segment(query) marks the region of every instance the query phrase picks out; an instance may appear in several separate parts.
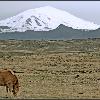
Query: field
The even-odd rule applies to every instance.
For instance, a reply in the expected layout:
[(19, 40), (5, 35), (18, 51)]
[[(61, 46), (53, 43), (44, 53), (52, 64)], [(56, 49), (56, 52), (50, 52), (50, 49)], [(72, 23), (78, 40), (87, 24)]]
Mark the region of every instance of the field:
[[(29, 98), (38, 99), (56, 99), (89, 99), (100, 98), (100, 39), (88, 39), (86, 40), (65, 40), (67, 41), (61, 40), (47, 40), (49, 41), (41, 40), (42, 41), (36, 40), (0, 40), (0, 68), (10, 68), (18, 72), (24, 72), (22, 73), (15, 73), (17, 76), (19, 80), (21, 86), (20, 89), (18, 96), (14, 98), (27, 99), (31, 99)], [(7, 98), (7, 94), (6, 91), (4, 87), (0, 87), (0, 98), (4, 99), (11, 98), (9, 95)]]

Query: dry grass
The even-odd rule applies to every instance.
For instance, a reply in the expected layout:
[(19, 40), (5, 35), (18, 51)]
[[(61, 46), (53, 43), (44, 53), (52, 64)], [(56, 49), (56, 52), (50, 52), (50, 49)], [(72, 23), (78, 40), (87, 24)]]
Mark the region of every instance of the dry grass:
[[(29, 42), (32, 45), (29, 47), (33, 47), (35, 44), (38, 45), (36, 41), (34, 42), (30, 41), (29, 40), (27, 44), (24, 43), (27, 41), (7, 41), (9, 42), (1, 41), (0, 44), (2, 45), (1, 50), (0, 67), (3, 68), (10, 68), (17, 71), (22, 71), (25, 73), (16, 73), (17, 76), (21, 85), (20, 92), (16, 98), (26, 99), (33, 98), (41, 99), (48, 98), (60, 98), (65, 99), (63, 98), (70, 99), (83, 99), (100, 98), (100, 53), (99, 51), (100, 49), (98, 41), (100, 40), (88, 40), (87, 44), (85, 44), (86, 40), (82, 40), (76, 41), (72, 40), (74, 41), (61, 41), (51, 42), (53, 41), (49, 42), (54, 44), (53, 45), (49, 44), (49, 43), (45, 41), (45, 42), (40, 41), (39, 43), (42, 43), (42, 46), (33, 48), (19, 48), (14, 45), (18, 44), (20, 47), (23, 43), (24, 46), (27, 45), (27, 47)], [(7, 93), (5, 91), (4, 87), (0, 87), (1, 92), (0, 95), (1, 98), (6, 98)], [(13, 44), (13, 48), (12, 49), (11, 43)], [(82, 51), (79, 49), (83, 47)], [(85, 46), (86, 50), (83, 50)], [(8, 98), (12, 98), (9, 95)], [(96, 48), (94, 51), (94, 47)], [(47, 45), (44, 44), (48, 43)], [(90, 46), (91, 48), (88, 47)], [(75, 47), (75, 52), (74, 50)]]

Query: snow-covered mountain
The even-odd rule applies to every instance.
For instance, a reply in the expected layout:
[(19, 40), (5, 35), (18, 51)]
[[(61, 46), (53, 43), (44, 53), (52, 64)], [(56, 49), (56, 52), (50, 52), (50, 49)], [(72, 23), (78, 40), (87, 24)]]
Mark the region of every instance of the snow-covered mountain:
[(35, 9), (31, 9), (23, 12), (15, 16), (0, 21), (0, 26), (1, 30), (0, 31), (3, 32), (13, 32), (17, 31), (20, 32), (24, 32), (28, 30), (39, 31), (47, 31), (55, 29), (60, 25), (62, 24), (68, 27), (70, 27), (74, 29), (91, 30), (95, 30), (99, 28), (100, 28), (100, 25), (95, 24), (92, 22), (86, 21), (77, 17), (76, 17), (65, 11), (57, 9), (53, 7), (47, 6), (38, 8)]

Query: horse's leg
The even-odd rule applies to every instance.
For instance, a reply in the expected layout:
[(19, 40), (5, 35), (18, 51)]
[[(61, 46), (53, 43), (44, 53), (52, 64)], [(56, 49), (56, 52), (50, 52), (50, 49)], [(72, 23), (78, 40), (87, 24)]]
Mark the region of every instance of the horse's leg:
[(8, 85), (7, 85), (9, 89), (10, 92), (10, 97), (12, 97), (11, 94), (13, 93), (12, 90), (13, 92), (13, 87), (12, 83), (8, 83)]
[(6, 90), (8, 94), (8, 86), (6, 86)]
[(9, 97), (8, 94), (8, 87), (6, 85), (6, 93), (7, 91), (6, 97), (8, 98)]
[(18, 96), (17, 95), (15, 91), (15, 85), (13, 85), (13, 90), (12, 91), (14, 96)]
[[(7, 96), (6, 94), (7, 98), (10, 97), (10, 93), (9, 92), (10, 90), (8, 86), (6, 86)], [(8, 92), (8, 90), (9, 90), (9, 91)]]

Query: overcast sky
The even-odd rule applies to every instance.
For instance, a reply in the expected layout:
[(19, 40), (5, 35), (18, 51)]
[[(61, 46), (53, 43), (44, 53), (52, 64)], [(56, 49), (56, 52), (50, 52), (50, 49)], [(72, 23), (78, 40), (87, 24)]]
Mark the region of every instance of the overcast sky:
[[(13, 16), (26, 10), (30, 9), (39, 8), (37, 7), (49, 6), (47, 5), (58, 8), (59, 9), (65, 10), (70, 13), (76, 16), (86, 20), (91, 21), (97, 24), (100, 24), (100, 1), (0, 1), (0, 20), (5, 19), (5, 18)], [(48, 12), (49, 14), (49, 11)]]

